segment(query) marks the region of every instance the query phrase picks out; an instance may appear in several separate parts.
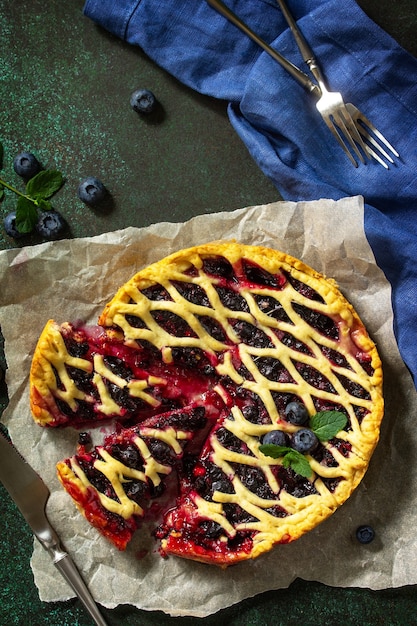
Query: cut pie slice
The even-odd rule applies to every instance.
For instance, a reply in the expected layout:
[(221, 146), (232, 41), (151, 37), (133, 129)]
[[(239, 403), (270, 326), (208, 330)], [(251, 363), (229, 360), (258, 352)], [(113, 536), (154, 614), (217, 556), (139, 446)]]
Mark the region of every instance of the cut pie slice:
[[(40, 337), (32, 362), (30, 378), (30, 397), (33, 418), (41, 425), (51, 427), (71, 425), (77, 427), (90, 423), (116, 418), (123, 423), (140, 421), (153, 414), (188, 405), (196, 397), (210, 388), (214, 371), (206, 361), (204, 373), (194, 371), (190, 385), (190, 366), (166, 364), (162, 359), (159, 351), (151, 346), (131, 345), (123, 340), (123, 334), (111, 331), (105, 332), (104, 328), (66, 323), (60, 325), (49, 319)], [(203, 358), (200, 354), (199, 365), (203, 370)]]
[(210, 402), (208, 396), (200, 397), (200, 404), (195, 404), (183, 409), (171, 411), (147, 419), (135, 427), (122, 429), (106, 437), (103, 444), (90, 449), (88, 445), (80, 444), (77, 454), (57, 464), (58, 478), (86, 519), (119, 549), (124, 550), (142, 521), (152, 500), (161, 497), (165, 489), (165, 480), (179, 464), (185, 448), (201, 444), (202, 433), (207, 432), (209, 424), (217, 419), (222, 409), (222, 404), (215, 399)]
[[(334, 283), (295, 258), (275, 250), (226, 242), (197, 246), (172, 255), (140, 271), (120, 289), (101, 314), (98, 327), (88, 328), (48, 323), (35, 351), (31, 374), (31, 402), (34, 419), (42, 425), (79, 424), (114, 417), (124, 426), (116, 435), (131, 437), (132, 430), (164, 413), (188, 410), (200, 403), (217, 418), (199, 449), (180, 453), (174, 465), (180, 480), (179, 494), (156, 531), (163, 554), (173, 554), (223, 566), (262, 554), (278, 543), (289, 543), (324, 520), (349, 497), (364, 475), (377, 442), (383, 411), (381, 363), (376, 348), (358, 315)], [(69, 492), (74, 496), (73, 483), (79, 491), (79, 476), (62, 472), (62, 463), (59, 470)], [(86, 475), (90, 466), (97, 470), (98, 451), (82, 461)], [(127, 515), (121, 525), (135, 527), (138, 514), (132, 510), (132, 518)], [(114, 530), (107, 535), (118, 545), (125, 545)], [(109, 502), (98, 495), (102, 507)], [(103, 449), (113, 445), (108, 438)]]

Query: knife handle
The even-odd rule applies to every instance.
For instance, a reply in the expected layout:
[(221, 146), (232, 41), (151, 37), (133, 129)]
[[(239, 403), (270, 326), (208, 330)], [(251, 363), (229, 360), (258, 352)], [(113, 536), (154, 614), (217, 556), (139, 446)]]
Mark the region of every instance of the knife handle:
[(97, 626), (108, 626), (101, 615), (96, 604), (87, 587), (81, 577), (75, 565), (70, 556), (66, 552), (61, 552), (57, 560), (54, 560), (54, 564), (71, 587), (75, 592), (84, 606), (90, 614)]
[(51, 556), (56, 567), (76, 594), (93, 619), (97, 626), (108, 626), (100, 613), (96, 603), (83, 580), (72, 559), (63, 548), (60, 542), (58, 535), (50, 524), (44, 521), (43, 529), (36, 533), (36, 537)]

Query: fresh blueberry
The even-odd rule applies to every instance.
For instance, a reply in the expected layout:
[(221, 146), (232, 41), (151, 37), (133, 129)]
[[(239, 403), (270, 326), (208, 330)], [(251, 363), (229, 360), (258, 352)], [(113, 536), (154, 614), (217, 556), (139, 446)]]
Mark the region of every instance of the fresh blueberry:
[(279, 446), (288, 446), (288, 436), (283, 431), (279, 430), (271, 430), (265, 434), (262, 438), (261, 442), (264, 446), (264, 444), (273, 444)]
[(304, 404), (294, 401), (288, 404), (285, 409), (285, 416), (287, 421), (295, 425), (302, 425), (306, 423), (309, 419), (309, 415), (307, 410)]
[(16, 212), (14, 211), (5, 216), (3, 221), (4, 227), (7, 234), (9, 236), (16, 239), (22, 237), (24, 234), (18, 231), (16, 225)]
[(133, 92), (130, 98), (130, 104), (133, 109), (138, 113), (143, 114), (148, 114), (154, 111), (156, 106), (156, 99), (153, 93), (146, 89), (138, 89)]
[(363, 544), (368, 544), (372, 542), (375, 537), (375, 532), (373, 528), (371, 526), (367, 525), (362, 525), (357, 528), (356, 532), (356, 536), (359, 542)]
[(53, 240), (59, 238), (62, 234), (65, 229), (66, 225), (65, 221), (61, 215), (57, 211), (51, 211), (40, 212), (38, 221), (36, 227), (37, 232), (43, 237)]
[(105, 197), (107, 192), (105, 187), (101, 181), (97, 177), (90, 176), (81, 181), (78, 188), (78, 196), (80, 200), (86, 204), (93, 206), (101, 202)]
[(314, 451), (318, 445), (319, 441), (317, 437), (313, 431), (305, 428), (299, 430), (293, 434), (291, 444), (294, 449), (303, 454), (308, 454)]
[(32, 153), (26, 152), (22, 152), (17, 155), (14, 160), (13, 164), (15, 172), (20, 176), (26, 179), (29, 179), (36, 175), (41, 169), (41, 166), (36, 157)]
[(82, 446), (88, 446), (92, 441), (91, 434), (87, 432), (80, 432), (78, 436), (78, 444)]

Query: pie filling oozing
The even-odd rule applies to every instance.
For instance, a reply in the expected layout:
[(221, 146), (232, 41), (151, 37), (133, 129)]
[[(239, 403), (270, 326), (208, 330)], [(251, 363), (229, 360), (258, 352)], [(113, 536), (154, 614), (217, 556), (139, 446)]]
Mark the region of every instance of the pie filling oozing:
[[(291, 256), (274, 250), (231, 242), (208, 244), (181, 251), (139, 272), (116, 293), (94, 327), (49, 321), (38, 342), (31, 369), (31, 407), (34, 418), (41, 426), (90, 428), (105, 420), (116, 420), (115, 430), (96, 448), (81, 442), (75, 455), (57, 465), (60, 481), (88, 520), (120, 549), (124, 549), (155, 500), (161, 497), (168, 475), (177, 475), (178, 489), (155, 532), (163, 555), (172, 554), (222, 566), (258, 556), (279, 543), (290, 543), (325, 519), (344, 502), (362, 479), (377, 441), (383, 412), (381, 363), (375, 347), (353, 307), (343, 297), (335, 284)], [(315, 429), (317, 415), (326, 421), (343, 418), (336, 431)]]

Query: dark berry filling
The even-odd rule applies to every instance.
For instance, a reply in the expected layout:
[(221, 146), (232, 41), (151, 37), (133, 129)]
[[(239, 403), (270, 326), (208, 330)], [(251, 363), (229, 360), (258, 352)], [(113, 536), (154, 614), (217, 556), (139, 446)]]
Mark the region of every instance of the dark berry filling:
[(110, 355), (106, 355), (103, 359), (105, 365), (109, 369), (116, 375), (122, 378), (127, 381), (131, 380), (133, 377), (132, 371), (128, 365), (120, 358)]
[(337, 478), (323, 478), (321, 479), (324, 484), (328, 490), (333, 494), (339, 484), (343, 478), (339, 477)]
[(143, 470), (143, 460), (141, 455), (137, 447), (131, 444), (117, 444), (111, 447), (111, 455), (122, 463), (128, 467), (133, 468), (139, 470)]
[(254, 298), (261, 312), (275, 319), (286, 323), (293, 324), (291, 320), (288, 316), (283, 306), (273, 297), (268, 295), (264, 295), (254, 294)]
[(196, 337), (194, 332), (183, 318), (171, 311), (163, 310), (153, 310), (151, 314), (156, 323), (166, 332), (175, 337)]
[(312, 355), (312, 353), (308, 346), (300, 340), (296, 338), (288, 332), (281, 331), (277, 331), (276, 334), (279, 340), (290, 349), (297, 351), (304, 354)]
[(128, 323), (132, 328), (136, 328), (140, 329), (147, 328), (147, 327), (145, 323), (141, 318), (132, 314), (127, 314), (126, 313), (125, 318)]
[(256, 357), (256, 363), (259, 371), (263, 376), (269, 380), (277, 382), (294, 382), (291, 376), (283, 364), (279, 360), (272, 357)]
[(221, 427), (216, 430), (215, 435), (217, 439), (222, 445), (226, 449), (237, 452), (240, 452), (244, 454), (251, 455), (251, 454), (246, 444), (239, 438), (227, 429), (227, 428)]
[(133, 414), (148, 407), (147, 403), (143, 399), (135, 397), (130, 395), (129, 390), (125, 387), (120, 387), (113, 383), (106, 380), (106, 385), (109, 391), (112, 398), (116, 403), (125, 412)]
[(127, 497), (134, 501), (140, 505), (148, 498), (149, 494), (149, 489), (148, 485), (144, 482), (139, 480), (131, 479), (126, 483), (124, 485), (124, 489)]
[(207, 423), (206, 410), (204, 407), (200, 406), (195, 408), (189, 412), (181, 411), (171, 414), (169, 418), (169, 423), (177, 428), (181, 428), (185, 430), (192, 430), (201, 429), (205, 427)]
[(338, 378), (350, 395), (357, 398), (363, 399), (370, 400), (370, 396), (369, 392), (365, 389), (358, 383), (340, 374), (337, 374)]
[(172, 298), (167, 290), (161, 285), (156, 284), (149, 287), (142, 289), (141, 292), (144, 296), (150, 300), (155, 301), (172, 301)]
[(311, 366), (311, 365), (299, 362), (295, 362), (295, 366), (297, 370), (305, 381), (315, 388), (330, 393), (335, 394), (336, 392), (333, 386), (327, 378), (320, 372)]
[(232, 265), (223, 257), (217, 256), (215, 257), (207, 257), (203, 259), (203, 269), (205, 273), (211, 275), (215, 277), (223, 278), (229, 281), (237, 281)]
[(216, 290), (219, 296), (222, 305), (231, 310), (236, 311), (249, 312), (249, 307), (247, 302), (245, 298), (236, 291), (231, 288), (227, 287), (217, 287)]
[(89, 481), (94, 488), (101, 493), (114, 500), (118, 501), (118, 499), (111, 483), (104, 474), (103, 474), (93, 466), (94, 461), (101, 458), (94, 452), (85, 458), (81, 456), (77, 456), (78, 463)]
[(194, 468), (193, 473), (194, 477), (194, 488), (200, 496), (207, 500), (211, 500), (214, 491), (219, 491), (223, 493), (234, 493), (234, 489), (231, 482), (221, 469), (210, 461), (206, 460), (197, 464)]
[(239, 524), (256, 522), (258, 520), (239, 505), (234, 503), (225, 503), (223, 507), (224, 512), (229, 522), (235, 525)]
[(216, 321), (213, 317), (209, 316), (196, 316), (198, 320), (206, 332), (218, 341), (224, 343), (228, 341), (228, 339), (225, 331), (220, 323)]
[(172, 356), (174, 363), (180, 364), (192, 369), (198, 368), (198, 371), (202, 373), (205, 376), (211, 376), (215, 375), (215, 370), (213, 366), (202, 349), (194, 347), (172, 347)]
[(352, 405), (353, 407), (354, 412), (359, 424), (361, 424), (362, 421), (369, 412), (369, 410), (364, 407), (355, 405)]
[(324, 300), (320, 294), (311, 287), (300, 281), (294, 277), (288, 272), (283, 271), (284, 274), (289, 282), (296, 291), (305, 297), (311, 300), (318, 302), (324, 303)]
[(318, 493), (313, 484), (307, 479), (295, 473), (292, 469), (277, 465), (274, 469), (279, 483), (284, 490), (291, 495), (297, 498), (301, 498)]
[(270, 273), (254, 263), (243, 258), (242, 265), (244, 275), (247, 281), (252, 284), (275, 289), (281, 289), (285, 285), (286, 281), (283, 275), (279, 274), (275, 275)]
[(319, 346), (322, 353), (330, 362), (333, 365), (351, 370), (352, 369), (347, 360), (344, 356), (337, 351), (325, 346)]
[(194, 304), (207, 307), (211, 307), (209, 299), (204, 289), (198, 285), (193, 283), (177, 281), (172, 281), (172, 283), (183, 298)]
[(339, 331), (338, 327), (332, 318), (320, 312), (295, 302), (293, 302), (292, 307), (299, 316), (311, 326), (319, 332), (327, 337), (337, 340), (339, 339)]
[(77, 341), (73, 338), (65, 337), (64, 335), (64, 340), (68, 353), (73, 357), (78, 358), (82, 358), (88, 353), (89, 349), (89, 345), (87, 341)]
[(230, 320), (231, 325), (242, 343), (253, 347), (264, 348), (273, 348), (274, 345), (268, 335), (263, 330), (244, 320)]
[(278, 494), (274, 494), (267, 481), (264, 473), (261, 468), (240, 464), (233, 464), (236, 474), (243, 484), (253, 493), (262, 498), (271, 500), (276, 498)]
[(90, 373), (83, 370), (66, 365), (66, 369), (70, 377), (79, 389), (85, 393), (92, 396), (96, 396), (96, 390), (93, 383), (93, 375)]

